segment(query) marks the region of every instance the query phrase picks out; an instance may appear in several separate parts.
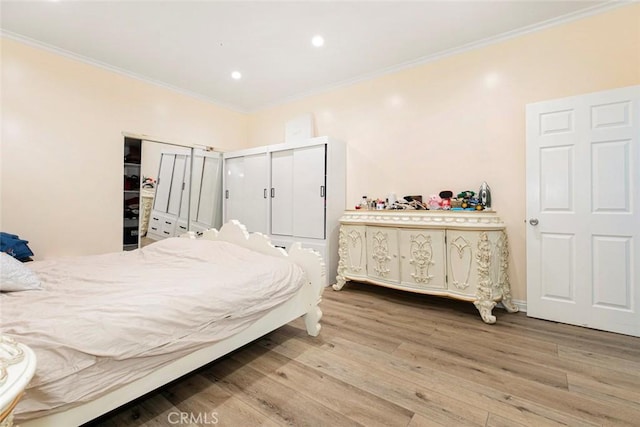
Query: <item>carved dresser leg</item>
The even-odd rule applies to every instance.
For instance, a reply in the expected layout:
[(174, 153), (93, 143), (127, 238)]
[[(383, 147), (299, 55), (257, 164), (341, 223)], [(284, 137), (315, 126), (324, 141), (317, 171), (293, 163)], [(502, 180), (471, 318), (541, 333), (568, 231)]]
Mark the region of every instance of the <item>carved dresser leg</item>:
[(339, 230), (339, 246), (338, 250), (339, 254), (336, 282), (332, 287), (334, 290), (339, 291), (346, 284), (346, 280), (344, 276), (344, 272), (346, 271), (346, 264), (348, 255), (347, 250), (347, 240), (344, 226), (341, 226)]
[(496, 304), (492, 297), (492, 282), (490, 277), (491, 247), (488, 236), (486, 232), (481, 232), (478, 244), (478, 250), (476, 257), (478, 272), (477, 300), (473, 303), (479, 311), (483, 321), (488, 324), (492, 324), (496, 322), (496, 317), (492, 315), (492, 310)]
[(513, 304), (512, 300), (509, 276), (508, 275), (508, 259), (509, 255), (508, 240), (506, 232), (503, 231), (501, 236), (500, 257), (500, 283), (502, 294), (502, 304), (509, 313), (519, 312), (519, 307)]
[(336, 277), (337, 283), (333, 285), (332, 284), (332, 288), (337, 291), (341, 290), (346, 283), (346, 279), (342, 276), (339, 275)]
[(320, 321), (322, 317), (322, 312), (318, 305), (312, 307), (310, 311), (303, 316), (305, 324), (308, 334), (314, 337), (318, 335), (321, 329)]
[(496, 303), (492, 301), (488, 300), (478, 300), (474, 302), (474, 303), (480, 314), (483, 321), (488, 324), (492, 324), (496, 323), (496, 317), (492, 315), (492, 309), (495, 307)]

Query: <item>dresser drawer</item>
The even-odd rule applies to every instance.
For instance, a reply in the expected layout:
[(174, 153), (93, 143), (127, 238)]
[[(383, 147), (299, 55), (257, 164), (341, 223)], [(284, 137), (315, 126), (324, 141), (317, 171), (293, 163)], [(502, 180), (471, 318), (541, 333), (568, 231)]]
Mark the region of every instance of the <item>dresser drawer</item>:
[(148, 232), (153, 234), (157, 234), (158, 235), (162, 233), (162, 223), (159, 215), (152, 213), (149, 220)]
[(175, 230), (175, 236), (180, 236), (188, 231), (188, 227), (187, 222), (186, 220), (178, 220), (177, 223)]
[(163, 217), (165, 218), (161, 218), (161, 225), (162, 235), (165, 237), (172, 237), (174, 236), (176, 227), (175, 220), (171, 218), (169, 218)]

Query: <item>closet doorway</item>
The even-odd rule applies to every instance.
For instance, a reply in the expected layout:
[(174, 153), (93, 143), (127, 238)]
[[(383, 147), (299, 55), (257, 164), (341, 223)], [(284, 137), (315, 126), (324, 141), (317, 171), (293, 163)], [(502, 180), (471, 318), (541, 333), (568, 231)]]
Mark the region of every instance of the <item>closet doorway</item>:
[[(125, 136), (125, 182), (124, 193), (123, 246), (124, 250), (133, 250), (165, 238), (179, 236), (188, 231), (200, 232), (210, 228), (220, 228), (222, 215), (221, 186), (222, 176), (222, 153), (211, 148), (192, 147), (161, 141)], [(137, 164), (132, 162), (138, 157)]]

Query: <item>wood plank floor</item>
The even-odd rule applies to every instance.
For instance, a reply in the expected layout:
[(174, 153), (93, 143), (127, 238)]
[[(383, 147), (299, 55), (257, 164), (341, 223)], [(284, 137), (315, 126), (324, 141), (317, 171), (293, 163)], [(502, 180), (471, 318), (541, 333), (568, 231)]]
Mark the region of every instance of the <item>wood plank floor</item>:
[(324, 314), (320, 336), (313, 339), (307, 335), (302, 322), (298, 320), (144, 398), (93, 422), (93, 426), (168, 426), (208, 425), (240, 427), (261, 426), (411, 426), (640, 426), (640, 338), (625, 336), (529, 318), (523, 313), (511, 314), (496, 308), (497, 324), (485, 325), (472, 304), (349, 282), (339, 293), (327, 288), (321, 306)]

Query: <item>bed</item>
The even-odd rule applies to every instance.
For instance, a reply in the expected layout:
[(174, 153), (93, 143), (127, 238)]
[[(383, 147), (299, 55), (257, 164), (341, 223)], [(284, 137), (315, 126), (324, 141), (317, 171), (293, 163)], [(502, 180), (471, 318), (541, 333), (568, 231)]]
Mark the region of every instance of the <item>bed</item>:
[(322, 313), (318, 306), (324, 286), (324, 265), (318, 253), (294, 244), (288, 253), (271, 245), (267, 237), (257, 233), (250, 235), (238, 221), (230, 221), (220, 229), (163, 240), (135, 251), (33, 262), (28, 265), (41, 281), (44, 289), (0, 294), (0, 333), (27, 345), (35, 352), (37, 360), (36, 373), (13, 414), (22, 427), (80, 425), (108, 412), (182, 376), (302, 316), (309, 335), (318, 336)]

